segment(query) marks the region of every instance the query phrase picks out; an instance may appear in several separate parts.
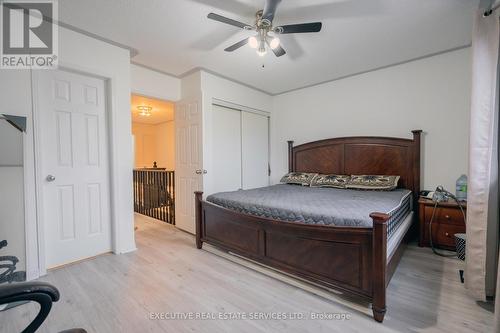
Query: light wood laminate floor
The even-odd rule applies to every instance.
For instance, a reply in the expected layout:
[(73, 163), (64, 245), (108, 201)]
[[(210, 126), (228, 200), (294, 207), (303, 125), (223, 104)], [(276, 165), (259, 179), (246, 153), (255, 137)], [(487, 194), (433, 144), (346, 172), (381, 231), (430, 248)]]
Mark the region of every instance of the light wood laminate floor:
[[(443, 258), (432, 254), (430, 249), (411, 246), (407, 249), (388, 288), (388, 311), (383, 324), (377, 323), (367, 314), (337, 302), (334, 297), (321, 297), (228, 260), (207, 251), (195, 249), (193, 236), (146, 217), (136, 215), (138, 251), (123, 255), (106, 255), (55, 270), (41, 279), (57, 286), (61, 293), (61, 300), (56, 303), (40, 332), (57, 332), (68, 328), (81, 327), (90, 332), (102, 333), (111, 332), (360, 332), (492, 332), (492, 314), (467, 297), (463, 285), (459, 282), (457, 270), (461, 264), (458, 260)], [(349, 320), (314, 320), (308, 319), (286, 320), (229, 320), (151, 319), (152, 314), (173, 312), (236, 315), (267, 315), (286, 312), (308, 316), (312, 313), (341, 313), (350, 315)], [(36, 305), (27, 305), (0, 313), (0, 332), (19, 332), (36, 313)]]

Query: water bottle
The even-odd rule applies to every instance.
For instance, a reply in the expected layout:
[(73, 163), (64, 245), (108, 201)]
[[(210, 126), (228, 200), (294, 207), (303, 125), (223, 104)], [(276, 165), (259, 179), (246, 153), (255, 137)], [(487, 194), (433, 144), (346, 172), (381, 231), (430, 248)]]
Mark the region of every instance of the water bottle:
[(467, 199), (467, 176), (463, 174), (457, 179), (456, 184), (456, 196), (458, 200), (462, 201), (466, 201)]

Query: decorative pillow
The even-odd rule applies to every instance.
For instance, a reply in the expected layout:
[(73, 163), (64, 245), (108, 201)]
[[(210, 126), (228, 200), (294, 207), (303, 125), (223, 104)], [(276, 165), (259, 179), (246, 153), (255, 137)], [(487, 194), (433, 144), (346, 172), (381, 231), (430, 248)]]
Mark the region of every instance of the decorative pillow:
[(281, 183), (292, 184), (297, 184), (305, 186), (309, 186), (312, 180), (317, 174), (318, 173), (310, 173), (296, 172), (292, 172), (283, 176), (281, 180), (280, 181)]
[(396, 188), (399, 180), (401, 176), (393, 176), (371, 175), (352, 175), (350, 180), (346, 187), (352, 189), (382, 190), (392, 190)]
[(317, 174), (312, 180), (310, 186), (313, 187), (325, 187), (342, 188), (346, 188), (346, 187), (349, 182), (351, 178), (350, 176), (346, 175), (324, 174)]

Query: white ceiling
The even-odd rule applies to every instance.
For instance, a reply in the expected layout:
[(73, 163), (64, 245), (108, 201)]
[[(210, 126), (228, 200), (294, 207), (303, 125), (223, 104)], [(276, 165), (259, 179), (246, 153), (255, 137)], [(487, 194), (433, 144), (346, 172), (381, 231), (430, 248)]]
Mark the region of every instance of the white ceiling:
[(263, 58), (258, 57), (253, 49), (246, 46), (232, 53), (223, 52), (224, 48), (248, 36), (249, 32), (207, 19), (207, 14), (212, 11), (247, 23), (252, 23), (255, 12), (263, 7), (264, 0), (105, 0), (59, 0), (59, 18), (62, 22), (136, 49), (140, 52), (131, 61), (179, 76), (197, 67), (201, 67), (268, 92), (274, 94), (393, 64), (460, 47), (470, 44), (472, 27), (473, 13), (478, 4), (477, 0), (283, 0), (279, 7), (273, 25), (319, 21), (323, 21), (323, 29), (320, 33), (310, 34), (282, 35), (282, 44), (289, 54), (277, 59), (271, 52)]

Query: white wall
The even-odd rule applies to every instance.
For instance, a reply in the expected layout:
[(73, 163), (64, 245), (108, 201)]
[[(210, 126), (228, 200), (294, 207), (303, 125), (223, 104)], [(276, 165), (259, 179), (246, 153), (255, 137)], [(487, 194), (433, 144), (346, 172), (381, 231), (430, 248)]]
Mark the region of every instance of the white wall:
[(168, 170), (175, 170), (175, 125), (174, 121), (170, 121), (162, 123), (156, 125), (157, 155), (158, 153), (158, 166), (164, 167)]
[(140, 95), (172, 101), (178, 101), (181, 96), (181, 80), (177, 78), (133, 64), (130, 65), (131, 77), (131, 88), (132, 92)]
[(440, 183), (453, 192), (455, 181), (461, 174), (467, 172), (470, 95), (471, 86), (470, 57), (470, 48), (452, 52), (304, 89), (275, 96), (272, 121), (272, 181), (277, 182), (282, 175), (287, 172), (287, 140), (294, 140), (296, 144), (327, 138), (344, 136), (369, 135), (403, 137), (411, 138), (411, 129), (423, 129), (422, 180), (423, 189), (433, 189)]
[(174, 121), (169, 121), (164, 123), (154, 124), (132, 123), (132, 130), (135, 140), (135, 167), (137, 168), (152, 167), (155, 160), (159, 168), (165, 168), (168, 170), (174, 170), (175, 166), (175, 134)]
[(186, 76), (181, 79), (181, 98), (184, 99), (194, 97), (198, 97), (201, 93), (201, 74), (200, 70), (190, 74)]
[(270, 95), (224, 78), (212, 74), (201, 70), (201, 89), (205, 98), (217, 98), (232, 103), (263, 111), (271, 112), (273, 105), (273, 97)]
[[(133, 122), (132, 125), (132, 133), (134, 137), (135, 149), (134, 148), (135, 154), (134, 164), (135, 168), (149, 168), (153, 167), (153, 162), (158, 160), (157, 151), (157, 145), (155, 125), (151, 124), (145, 124)], [(162, 165), (157, 165), (160, 167)]]

